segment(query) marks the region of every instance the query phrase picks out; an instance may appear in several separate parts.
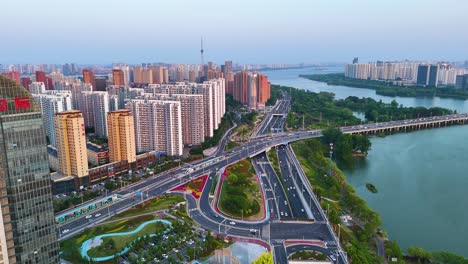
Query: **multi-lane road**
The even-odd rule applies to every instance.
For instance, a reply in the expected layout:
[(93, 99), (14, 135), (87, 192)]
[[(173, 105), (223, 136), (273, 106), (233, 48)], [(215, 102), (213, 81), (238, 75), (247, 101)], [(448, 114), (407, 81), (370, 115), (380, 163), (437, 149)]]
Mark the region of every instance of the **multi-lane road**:
[[(229, 224), (228, 220), (215, 213), (207, 202), (203, 202), (206, 197), (205, 190), (199, 203), (188, 195), (188, 207), (192, 209), (191, 215), (200, 225), (208, 229), (236, 236), (252, 236), (250, 229), (260, 230), (257, 235), (271, 242), (275, 249), (280, 248), (277, 242), (287, 239), (296, 239), (300, 238), (327, 241), (337, 241), (326, 222), (323, 212), (314, 198), (309, 185), (305, 183), (297, 162), (287, 150), (278, 149), (278, 155), (282, 165), (282, 172), (285, 182), (286, 190), (281, 191), (279, 180), (268, 162), (262, 163), (265, 156), (255, 157), (260, 154), (273, 147), (287, 144), (291, 142), (321, 136), (321, 130), (313, 130), (288, 133), (280, 133), (253, 139), (239, 147), (230, 150), (226, 152), (218, 151), (210, 157), (148, 178), (114, 193), (122, 195), (122, 199), (108, 206), (92, 211), (92, 216), (83, 215), (58, 227), (59, 239), (61, 240), (82, 231), (86, 227), (91, 226), (110, 217), (115, 214), (128, 209), (144, 200), (164, 193), (180, 184), (188, 181), (193, 177), (209, 174), (211, 178), (207, 183), (206, 191), (212, 182), (215, 172), (229, 165), (237, 162), (247, 157), (254, 157), (254, 161), (258, 161), (255, 166), (265, 174), (263, 182), (266, 196), (269, 202), (269, 208), (274, 207), (275, 199), (278, 206), (273, 209), (273, 219), (260, 223), (246, 223), (238, 222), (234, 225)], [(387, 122), (345, 127), (341, 128), (344, 133), (357, 133), (380, 129), (430, 124), (439, 122), (462, 121), (468, 120), (468, 114), (455, 114), (446, 116)], [(316, 222), (312, 224), (307, 222), (301, 223), (279, 222), (278, 217), (283, 220), (288, 219), (280, 216), (282, 210), (287, 211), (287, 207), (279, 208), (282, 200), (269, 195), (281, 196), (283, 200), (289, 199), (291, 194), (293, 198), (298, 197), (299, 192), (303, 192), (303, 198), (287, 200), (288, 205), (293, 204), (290, 208), (291, 215), (302, 213), (301, 209), (306, 209), (307, 205), (304, 201), (309, 201), (308, 206)], [(346, 263), (344, 258), (338, 258), (336, 263)], [(329, 249), (336, 249), (336, 244), (329, 243)], [(284, 255), (284, 249), (280, 249), (277, 254)], [(267, 238), (262, 237), (262, 233), (269, 233)], [(287, 188), (295, 187), (292, 192), (288, 192)], [(135, 194), (142, 193), (141, 197)], [(268, 228), (269, 232), (264, 232)]]

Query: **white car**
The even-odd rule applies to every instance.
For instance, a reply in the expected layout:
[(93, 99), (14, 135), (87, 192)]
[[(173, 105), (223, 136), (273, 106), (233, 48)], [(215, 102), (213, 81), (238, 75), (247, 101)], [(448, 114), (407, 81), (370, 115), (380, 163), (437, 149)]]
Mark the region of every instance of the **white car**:
[(64, 234), (65, 234), (69, 232), (71, 230), (68, 229), (66, 229), (61, 232)]
[(162, 258), (163, 256), (166, 260), (168, 257), (168, 255), (166, 254), (162, 254)]
[(328, 256), (333, 260), (331, 261), (336, 261), (336, 258), (332, 255)]
[(97, 217), (102, 216), (100, 215), (102, 214), (98, 213), (94, 215), (96, 216), (94, 217)]
[(176, 248), (171, 249), (176, 253), (178, 253), (180, 251)]
[(92, 217), (91, 213), (90, 215), (88, 215), (84, 218), (88, 219)]
[(286, 218), (288, 215), (286, 211), (285, 214)]
[(237, 224), (235, 222), (231, 221), (230, 220), (229, 224), (233, 225)]
[(284, 216), (284, 213), (282, 212), (279, 214), (282, 216)]

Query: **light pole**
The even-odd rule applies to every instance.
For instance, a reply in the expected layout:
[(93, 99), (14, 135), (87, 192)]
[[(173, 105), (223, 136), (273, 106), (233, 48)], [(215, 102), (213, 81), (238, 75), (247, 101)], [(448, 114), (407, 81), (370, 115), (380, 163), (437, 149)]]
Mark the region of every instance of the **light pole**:
[(333, 143), (330, 143), (330, 155), (329, 170), (329, 176), (332, 176), (332, 161), (333, 147)]

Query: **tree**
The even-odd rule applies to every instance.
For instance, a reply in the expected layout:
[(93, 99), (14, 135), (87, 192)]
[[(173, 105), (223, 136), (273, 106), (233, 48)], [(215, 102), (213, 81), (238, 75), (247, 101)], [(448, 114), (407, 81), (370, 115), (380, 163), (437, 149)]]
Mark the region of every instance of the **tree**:
[(258, 258), (251, 263), (254, 264), (273, 264), (273, 258), (272, 253), (263, 252)]
[(327, 128), (322, 131), (322, 136), (321, 140), (323, 144), (328, 145), (331, 143), (336, 144), (337, 144), (338, 140), (339, 142), (343, 136), (343, 134), (341, 130), (337, 128)]
[(410, 247), (407, 249), (407, 253), (410, 257), (411, 256), (418, 258), (422, 263), (429, 263), (430, 260), (432, 256), (431, 253), (421, 248), (417, 247)]

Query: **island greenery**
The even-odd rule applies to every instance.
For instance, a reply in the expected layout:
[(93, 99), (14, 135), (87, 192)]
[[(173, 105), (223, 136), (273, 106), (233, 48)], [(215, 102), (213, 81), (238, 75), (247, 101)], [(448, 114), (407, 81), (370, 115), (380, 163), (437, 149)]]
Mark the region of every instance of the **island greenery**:
[(222, 187), (218, 203), (220, 210), (229, 215), (237, 218), (254, 216), (260, 213), (261, 196), (259, 187), (255, 178), (255, 172), (251, 163), (250, 159), (245, 159), (227, 168), (226, 172), (227, 178), (222, 183)]
[(372, 184), (370, 183), (366, 183), (366, 187), (369, 191), (373, 193), (377, 193), (378, 191), (376, 187)]
[(300, 75), (300, 77), (312, 80), (326, 83), (329, 85), (339, 85), (351, 87), (370, 89), (375, 90), (377, 94), (387, 96), (414, 97), (434, 97), (434, 96), (451, 98), (462, 99), (468, 99), (468, 92), (463, 90), (457, 89), (453, 87), (444, 87), (440, 88), (432, 87), (410, 86), (404, 86), (392, 84), (391, 82), (386, 81), (372, 80), (354, 79), (345, 77), (343, 73), (333, 73), (329, 74)]

